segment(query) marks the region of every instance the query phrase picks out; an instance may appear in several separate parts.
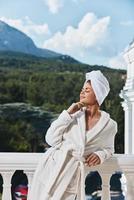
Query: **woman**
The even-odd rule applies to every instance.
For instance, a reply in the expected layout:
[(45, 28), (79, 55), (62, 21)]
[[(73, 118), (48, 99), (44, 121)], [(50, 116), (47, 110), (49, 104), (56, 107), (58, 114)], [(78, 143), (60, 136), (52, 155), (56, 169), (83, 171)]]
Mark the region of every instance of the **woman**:
[(71, 105), (68, 109), (63, 111), (59, 116), (57, 120), (52, 123), (46, 134), (46, 142), (51, 146), (43, 156), (39, 164), (35, 173), (31, 189), (30, 191), (29, 200), (75, 200), (73, 199), (81, 200), (85, 200), (85, 180), (84, 165), (93, 166), (103, 163), (107, 159), (111, 157), (114, 152), (114, 138), (117, 131), (117, 123), (110, 118), (109, 114), (105, 112), (100, 110), (100, 106), (109, 92), (109, 84), (105, 76), (99, 71), (93, 71), (86, 74), (86, 79), (83, 87), (80, 93), (80, 101)]

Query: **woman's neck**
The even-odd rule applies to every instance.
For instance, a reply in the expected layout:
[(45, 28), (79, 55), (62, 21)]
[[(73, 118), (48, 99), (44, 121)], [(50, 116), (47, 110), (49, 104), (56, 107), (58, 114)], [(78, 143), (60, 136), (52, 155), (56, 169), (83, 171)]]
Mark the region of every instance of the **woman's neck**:
[(101, 116), (100, 115), (100, 107), (99, 106), (95, 104), (96, 105), (88, 106), (86, 108), (86, 116), (89, 118), (93, 118)]

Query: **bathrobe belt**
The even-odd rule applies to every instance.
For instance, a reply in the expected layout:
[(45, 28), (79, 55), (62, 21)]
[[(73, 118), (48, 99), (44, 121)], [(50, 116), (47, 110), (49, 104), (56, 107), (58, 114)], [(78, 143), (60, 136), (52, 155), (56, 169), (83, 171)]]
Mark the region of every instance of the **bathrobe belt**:
[(73, 151), (72, 154), (72, 156), (75, 157), (73, 158), (77, 160), (79, 165), (80, 171), (80, 188), (79, 192), (80, 192), (78, 195), (78, 199), (81, 200), (85, 200), (85, 177), (84, 164), (85, 158), (84, 157), (80, 155), (76, 152)]
[[(67, 151), (65, 156), (64, 159), (64, 160), (59, 168), (59, 172), (57, 172), (57, 174), (54, 179), (53, 179), (51, 183), (47, 189), (48, 200), (49, 199), (53, 199), (51, 200), (58, 198), (59, 194), (58, 193), (58, 197), (55, 193), (54, 197), (55, 198), (51, 197), (50, 193), (52, 192), (50, 192), (58, 177), (60, 173), (60, 169), (61, 169), (63, 165), (67, 155), (68, 155), (68, 153), (72, 156), (70, 164), (70, 171), (72, 166), (75, 170), (79, 167), (80, 171), (80, 190), (77, 192), (79, 192), (78, 195), (78, 200), (85, 200), (85, 177), (84, 164), (85, 158), (75, 151)], [(74, 167), (73, 167), (73, 163), (75, 163)], [(77, 166), (76, 164), (77, 161)], [(73, 172), (75, 173), (75, 171)], [(63, 190), (63, 187), (62, 188)]]

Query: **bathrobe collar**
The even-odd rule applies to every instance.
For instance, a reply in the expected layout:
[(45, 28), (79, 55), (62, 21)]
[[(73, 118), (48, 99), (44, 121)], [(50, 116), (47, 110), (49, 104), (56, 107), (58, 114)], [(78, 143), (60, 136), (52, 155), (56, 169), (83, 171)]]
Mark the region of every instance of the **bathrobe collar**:
[[(101, 116), (99, 120), (94, 127), (89, 130), (87, 134), (88, 134), (87, 137), (86, 141), (87, 143), (91, 141), (100, 131), (101, 133), (101, 131), (106, 125), (110, 119), (110, 115), (104, 111), (101, 110)], [(76, 118), (80, 128), (81, 136), (82, 141), (81, 142), (85, 144), (86, 127), (85, 114), (86, 108), (84, 108), (80, 110), (78, 115), (77, 118)]]

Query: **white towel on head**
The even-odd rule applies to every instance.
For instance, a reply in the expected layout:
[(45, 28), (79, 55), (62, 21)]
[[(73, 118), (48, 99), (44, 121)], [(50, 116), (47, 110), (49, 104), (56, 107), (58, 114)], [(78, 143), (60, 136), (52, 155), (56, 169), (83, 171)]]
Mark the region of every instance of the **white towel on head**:
[(100, 106), (108, 94), (110, 90), (109, 83), (107, 79), (102, 73), (100, 70), (96, 70), (98, 71), (93, 71), (86, 73), (86, 79), (85, 83), (89, 80), (91, 81), (91, 85), (93, 89), (97, 100)]

